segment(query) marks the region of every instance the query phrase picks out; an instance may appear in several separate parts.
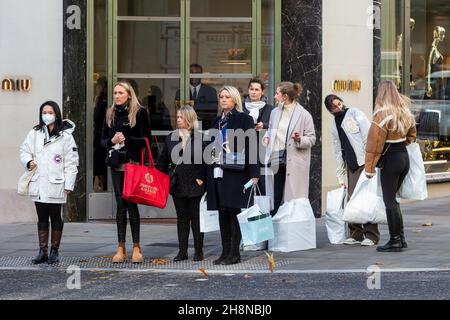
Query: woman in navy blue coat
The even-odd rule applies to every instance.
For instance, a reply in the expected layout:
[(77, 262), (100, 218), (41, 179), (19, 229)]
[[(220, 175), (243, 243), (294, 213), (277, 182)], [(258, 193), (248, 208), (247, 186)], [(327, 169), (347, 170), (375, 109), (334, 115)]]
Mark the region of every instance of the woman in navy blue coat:
[[(259, 179), (259, 168), (257, 160), (257, 138), (253, 118), (242, 111), (242, 103), (239, 91), (233, 86), (224, 86), (219, 92), (219, 105), (223, 113), (212, 123), (210, 134), (212, 141), (212, 158), (207, 169), (207, 201), (209, 210), (219, 210), (219, 220), (222, 244), (222, 255), (212, 263), (227, 265), (240, 262), (239, 246), (241, 239), (241, 234), (238, 221), (236, 216), (240, 213), (242, 208), (247, 208), (250, 195), (250, 188), (243, 192), (244, 186), (248, 181), (252, 180), (253, 184), (257, 184)], [(224, 158), (234, 156), (246, 159), (241, 165), (231, 166), (225, 164)]]

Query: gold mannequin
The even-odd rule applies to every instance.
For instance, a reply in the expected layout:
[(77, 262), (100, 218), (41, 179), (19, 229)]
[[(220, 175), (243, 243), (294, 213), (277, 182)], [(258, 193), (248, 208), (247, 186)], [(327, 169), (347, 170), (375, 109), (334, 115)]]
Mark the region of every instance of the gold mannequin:
[[(397, 61), (397, 73), (396, 84), (398, 88), (400, 88), (401, 82), (401, 72), (402, 66), (403, 60), (402, 62), (403, 56), (403, 47), (402, 49), (403, 43), (403, 35), (402, 33), (398, 36), (397, 45), (397, 52), (399, 53)], [(410, 29), (411, 33), (414, 30), (415, 26), (415, 20), (412, 18), (410, 18)], [(411, 80), (411, 87), (415, 87), (415, 83)], [(412, 52), (412, 49), (410, 46), (410, 56)]]
[(444, 28), (440, 26), (436, 26), (433, 32), (433, 36), (434, 38), (429, 55), (427, 71), (427, 87), (426, 96), (430, 98), (433, 94), (433, 90), (431, 86), (431, 80), (432, 66), (436, 64), (439, 60), (443, 59), (443, 55), (440, 52), (438, 48), (439, 43), (443, 41), (445, 37), (445, 28)]

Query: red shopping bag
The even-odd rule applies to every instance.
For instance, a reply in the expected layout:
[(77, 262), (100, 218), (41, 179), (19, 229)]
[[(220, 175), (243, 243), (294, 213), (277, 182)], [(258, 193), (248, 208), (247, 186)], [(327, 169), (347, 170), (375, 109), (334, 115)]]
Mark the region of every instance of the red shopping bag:
[(123, 199), (130, 202), (140, 204), (161, 208), (165, 208), (169, 192), (169, 176), (163, 173), (154, 167), (154, 161), (150, 149), (148, 140), (146, 138), (146, 143), (149, 156), (149, 165), (148, 167), (144, 165), (144, 149), (142, 149), (140, 165), (130, 164), (125, 164), (125, 170), (124, 183), (122, 195)]

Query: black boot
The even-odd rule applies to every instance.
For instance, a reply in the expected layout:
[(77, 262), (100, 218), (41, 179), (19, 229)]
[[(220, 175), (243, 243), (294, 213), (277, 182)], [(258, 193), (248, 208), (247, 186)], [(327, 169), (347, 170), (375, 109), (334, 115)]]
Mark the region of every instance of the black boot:
[(191, 225), (193, 233), (194, 241), (194, 245), (195, 251), (194, 256), (192, 260), (195, 261), (202, 261), (203, 259), (203, 249), (204, 233), (201, 233), (200, 230), (199, 219), (192, 219), (191, 221)]
[(241, 239), (241, 233), (238, 220), (237, 221), (236, 213), (234, 216), (230, 216), (232, 217), (231, 222), (231, 246), (230, 253), (227, 258), (222, 261), (221, 264), (223, 265), (227, 265), (236, 264), (240, 262), (241, 262), (239, 247)]
[(37, 223), (38, 229), (39, 248), (39, 252), (38, 254), (32, 261), (33, 264), (38, 264), (43, 263), (48, 261), (48, 246), (49, 228), (49, 224), (48, 222), (46, 223)]
[(60, 262), (59, 261), (59, 249), (62, 236), (63, 228), (63, 222), (59, 222), (55, 223), (52, 223), (51, 238), (51, 247), (50, 254), (48, 258), (48, 264), (52, 264)]
[(229, 219), (229, 213), (225, 211), (219, 211), (219, 221), (221, 238), (222, 248), (222, 252), (219, 258), (213, 261), (213, 265), (218, 265), (229, 256), (231, 247), (231, 227)]
[(185, 213), (182, 213), (178, 215), (177, 222), (177, 230), (179, 245), (179, 251), (177, 255), (173, 260), (175, 262), (186, 260), (188, 259), (188, 241), (190, 229), (189, 222)]
[(400, 204), (397, 204), (397, 209), (399, 213), (400, 221), (400, 235), (402, 246), (402, 248), (408, 248), (407, 243), (405, 239), (404, 231), (404, 227), (402, 215), (400, 207)]
[(188, 259), (187, 249), (180, 249), (178, 253), (174, 258), (173, 261), (176, 262), (186, 260)]
[(194, 239), (194, 245), (195, 251), (193, 259), (193, 261), (202, 261), (203, 259), (203, 233), (201, 233), (197, 236), (197, 240), (195, 236)]
[(401, 231), (400, 220), (401, 222), (400, 213), (396, 208), (390, 209), (386, 208), (386, 212), (390, 236), (390, 240), (383, 246), (378, 246), (377, 249), (378, 252), (398, 252), (402, 251), (402, 245), (400, 233)]
[(194, 258), (193, 256), (193, 261), (202, 261), (203, 259), (203, 250), (201, 249), (195, 249)]

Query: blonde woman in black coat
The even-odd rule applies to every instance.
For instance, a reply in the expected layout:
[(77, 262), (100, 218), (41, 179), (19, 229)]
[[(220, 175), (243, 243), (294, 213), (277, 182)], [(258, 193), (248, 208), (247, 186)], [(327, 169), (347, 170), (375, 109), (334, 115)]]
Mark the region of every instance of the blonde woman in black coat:
[[(207, 200), (208, 210), (219, 210), (219, 220), (222, 244), (222, 255), (212, 263), (226, 265), (240, 263), (239, 245), (241, 240), (241, 234), (237, 216), (241, 212), (241, 208), (246, 208), (250, 195), (250, 188), (243, 192), (244, 185), (250, 180), (257, 185), (259, 178), (259, 166), (257, 160), (257, 140), (253, 118), (242, 111), (242, 103), (239, 91), (233, 86), (224, 86), (219, 92), (219, 103), (222, 113), (213, 123), (210, 132), (215, 147), (212, 156), (212, 163), (208, 166), (207, 175)], [(223, 165), (223, 157), (227, 154), (245, 154), (245, 162), (243, 170), (230, 169)], [(241, 129), (240, 133), (235, 131)]]
[(132, 161), (138, 163), (140, 159), (141, 150), (146, 146), (145, 137), (150, 141), (150, 131), (147, 110), (140, 105), (132, 86), (126, 82), (118, 82), (114, 87), (114, 102), (107, 112), (102, 134), (102, 145), (108, 150), (108, 154), (116, 153), (117, 157), (111, 157), (108, 165), (111, 169), (112, 183), (114, 190), (117, 207), (117, 213), (116, 217), (118, 236), (118, 246), (117, 251), (113, 258), (113, 263), (122, 263), (127, 260), (127, 256), (125, 246), (127, 223), (127, 211), (129, 218), (133, 242), (132, 263), (143, 263), (143, 258), (140, 245), (140, 217), (137, 204), (126, 201), (122, 199), (122, 193), (124, 182), (124, 164)]
[(205, 191), (205, 171), (202, 159), (202, 134), (197, 130), (198, 126), (198, 121), (197, 116), (194, 110), (191, 106), (183, 106), (177, 112), (177, 125), (178, 129), (169, 134), (166, 138), (165, 145), (159, 158), (156, 167), (163, 172), (168, 173), (170, 169), (176, 176), (176, 184), (171, 188), (171, 192), (175, 206), (177, 215), (177, 229), (179, 245), (179, 251), (174, 261), (188, 260), (188, 241), (190, 230), (192, 227), (195, 251), (193, 261), (199, 261), (203, 260), (203, 233), (200, 232), (199, 207), (201, 198)]

